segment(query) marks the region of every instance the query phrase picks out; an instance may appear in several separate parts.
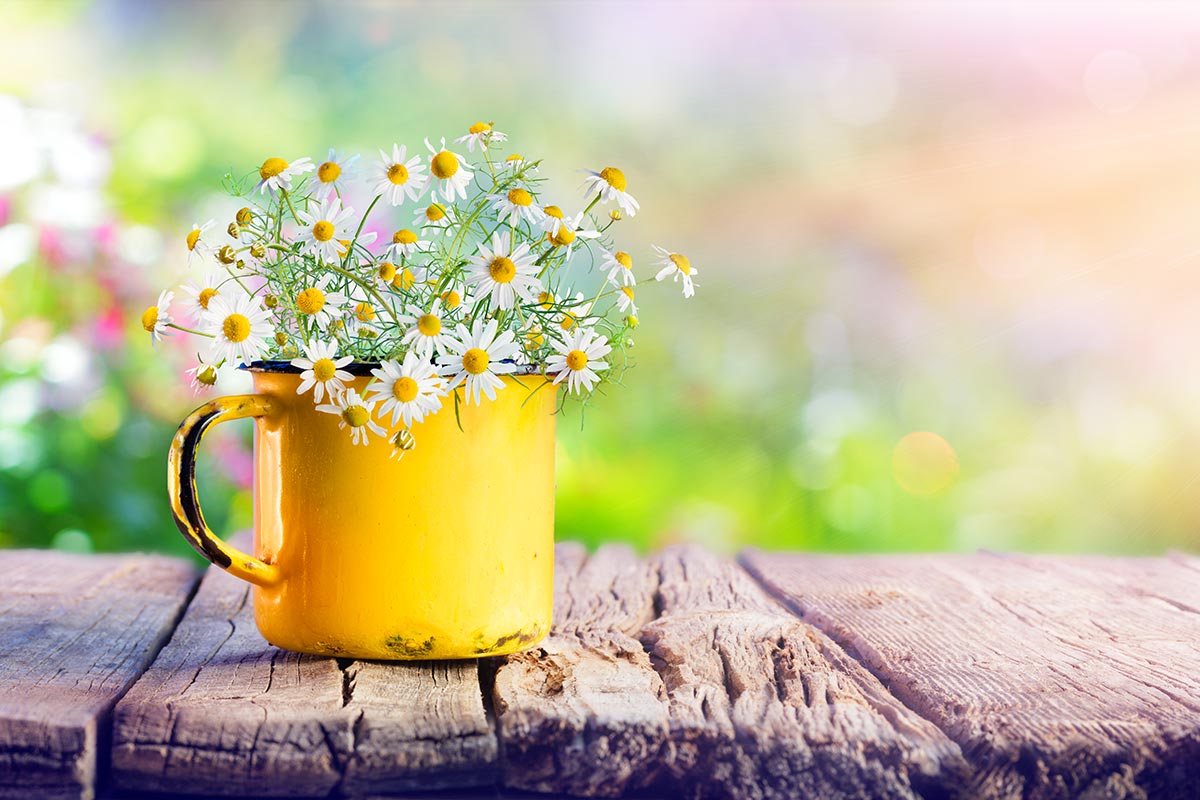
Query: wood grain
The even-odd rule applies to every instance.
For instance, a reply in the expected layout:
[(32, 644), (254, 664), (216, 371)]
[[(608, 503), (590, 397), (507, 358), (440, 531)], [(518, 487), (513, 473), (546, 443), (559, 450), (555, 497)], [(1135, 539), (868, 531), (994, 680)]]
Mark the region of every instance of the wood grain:
[(933, 721), (959, 743), (976, 770), (970, 791), (977, 796), (1011, 798), (1152, 798), (1195, 797), (1200, 776), (1200, 573), (1184, 560), (1021, 557), (986, 554), (967, 556), (821, 556), (747, 551), (742, 559), (747, 568), (809, 621), (824, 630), (871, 669), (901, 700)]
[(934, 726), (900, 705), (877, 680), (829, 640), (773, 601), (736, 565), (695, 548), (675, 548), (640, 562), (624, 547), (606, 545), (590, 558), (578, 548), (560, 546), (554, 633), (540, 649), (504, 660), (497, 673), (494, 690), (507, 786), (603, 797), (643, 788), (670, 796), (755, 798), (832, 797), (912, 797), (925, 790), (947, 795), (962, 781), (964, 764), (957, 747)]
[(197, 570), (185, 561), (155, 556), (74, 555), (48, 551), (0, 551), (0, 798), (92, 798), (106, 760), (111, 708), (164, 644), (197, 579)]
[(475, 664), (351, 662), (288, 652), (267, 644), (255, 630), (248, 586), (216, 568), (210, 568), (170, 643), (115, 709), (112, 753), (114, 782), (120, 789), (201, 794), (317, 797), (335, 793), (387, 792), (409, 788), (470, 785), (492, 782), (497, 750), (495, 736), (485, 715)]

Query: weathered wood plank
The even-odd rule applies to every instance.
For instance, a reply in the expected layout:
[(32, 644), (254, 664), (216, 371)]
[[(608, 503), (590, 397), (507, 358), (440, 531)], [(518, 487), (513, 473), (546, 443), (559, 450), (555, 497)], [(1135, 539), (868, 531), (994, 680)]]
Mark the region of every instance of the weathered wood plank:
[(110, 715), (114, 704), (156, 654), (169, 635), (199, 575), (186, 561), (146, 555), (75, 555), (46, 551), (0, 551), (0, 798), (91, 798), (106, 759)]
[(802, 615), (859, 657), (899, 698), (937, 724), (960, 744), (977, 771), (970, 791), (979, 796), (1013, 798), (1104, 797), (1195, 797), (1200, 773), (1200, 573), (1166, 559), (1029, 558), (983, 554), (971, 556), (824, 556), (751, 552), (742, 555), (747, 568)]
[(897, 703), (878, 681), (829, 640), (774, 602), (737, 565), (694, 548), (675, 548), (640, 562), (625, 548), (606, 546), (589, 558), (580, 549), (559, 546), (555, 630), (540, 649), (505, 659), (497, 671), (494, 690), (506, 784), (541, 791), (610, 796), (641, 788), (696, 797), (911, 797), (924, 790), (947, 794), (962, 780), (964, 764), (957, 747), (934, 726)]
[(409, 788), (488, 783), (494, 779), (496, 740), (484, 712), (478, 676), (473, 664), (352, 662), (287, 652), (268, 645), (255, 630), (248, 586), (213, 567), (208, 572), (169, 645), (115, 709), (113, 740), (113, 778), (118, 788), (161, 793), (316, 797), (339, 793), (385, 792)]

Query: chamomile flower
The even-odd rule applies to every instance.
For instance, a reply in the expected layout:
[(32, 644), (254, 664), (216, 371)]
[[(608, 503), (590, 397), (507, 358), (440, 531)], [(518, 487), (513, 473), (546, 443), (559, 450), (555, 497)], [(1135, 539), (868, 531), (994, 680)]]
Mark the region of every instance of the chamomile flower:
[(477, 143), (482, 151), (486, 149), (492, 144), (507, 141), (507, 135), (493, 129), (492, 124), (487, 122), (477, 122), (470, 126), (467, 134), (456, 139), (456, 143), (466, 143), (469, 152), (473, 152)]
[(415, 213), (414, 224), (419, 225), (424, 233), (449, 233), (452, 225), (456, 220), (453, 208), (435, 202)]
[(169, 311), (170, 304), (174, 295), (172, 291), (164, 290), (159, 296), (155, 305), (146, 308), (141, 317), (141, 323), (145, 331), (151, 335), (152, 342), (161, 341), (164, 336), (168, 334), (167, 326), (173, 321)]
[(488, 195), (488, 199), (494, 201), (493, 208), (496, 212), (499, 219), (508, 218), (508, 223), (511, 227), (515, 227), (521, 219), (525, 219), (535, 228), (540, 227), (546, 216), (542, 208), (534, 203), (531, 193), (525, 188), (517, 187), (511, 189), (505, 194)]
[(386, 431), (373, 420), (374, 401), (364, 400), (355, 389), (351, 388), (333, 398), (330, 404), (316, 405), (316, 411), (333, 414), (339, 416), (339, 429), (349, 429), (353, 445), (369, 445), (369, 432), (382, 437), (386, 436)]
[(446, 312), (452, 312), (458, 309), (465, 303), (469, 303), (469, 297), (464, 287), (458, 284), (451, 283), (438, 294), (438, 305)]
[(431, 242), (421, 241), (417, 233), (409, 229), (401, 229), (394, 232), (391, 243), (384, 256), (394, 261), (400, 261), (419, 252), (426, 252), (431, 246)]
[(314, 318), (318, 324), (324, 327), (328, 326), (335, 318), (339, 318), (344, 313), (347, 300), (343, 293), (336, 291), (329, 291), (328, 286), (333, 276), (327, 275), (316, 283), (301, 290), (295, 298), (295, 304), (298, 312), (302, 315)]
[(267, 348), (267, 339), (273, 335), (273, 329), (269, 311), (262, 306), (257, 299), (238, 293), (231, 299), (224, 295), (219, 295), (211, 299), (201, 327), (202, 332), (213, 335), (209, 356), (211, 363), (226, 360), (234, 364), (248, 364), (259, 358)]
[(216, 364), (208, 363), (198, 357), (198, 364), (186, 371), (190, 381), (190, 386), (195, 394), (199, 394), (211, 388), (216, 384), (218, 377), (218, 368)]
[(504, 384), (499, 375), (512, 373), (517, 367), (512, 363), (502, 363), (503, 359), (511, 358), (519, 349), (510, 330), (505, 330), (497, 334), (497, 323), (495, 319), (484, 321), (477, 319), (470, 331), (460, 323), (456, 328), (456, 337), (447, 338), (447, 353), (438, 360), (442, 373), (451, 378), (446, 390), (452, 390), (464, 382), (468, 402), (473, 398), (476, 405), (481, 404), (480, 393), (494, 401), (496, 390), (503, 388)]
[(561, 309), (555, 320), (563, 331), (569, 331), (579, 323), (590, 316), (592, 308), (592, 303), (588, 301), (581, 292), (577, 292), (573, 299), (565, 299), (560, 302)]
[(626, 192), (627, 184), (626, 177), (620, 169), (613, 167), (606, 167), (598, 172), (588, 171), (589, 176), (584, 180), (585, 191), (598, 191), (602, 202), (616, 202), (621, 210), (630, 217), (635, 216), (640, 207), (637, 201)]
[(337, 345), (333, 342), (315, 341), (304, 348), (305, 357), (292, 359), (290, 363), (301, 370), (301, 382), (296, 391), (299, 395), (313, 389), (314, 402), (321, 403), (327, 389), (331, 401), (346, 388), (345, 383), (353, 380), (353, 375), (341, 369), (353, 361), (353, 356), (336, 357)]
[(619, 312), (623, 314), (630, 313), (636, 316), (638, 313), (634, 300), (634, 288), (630, 286), (620, 286), (617, 292), (616, 301)]
[(203, 240), (204, 233), (210, 229), (214, 224), (214, 220), (210, 219), (202, 225), (194, 223), (192, 228), (185, 237), (185, 241), (189, 252), (189, 263), (202, 256), (206, 255), (212, 251), (211, 245)]
[(531, 166), (521, 154), (513, 153), (508, 156), (501, 162), (496, 165), (497, 172), (502, 172), (506, 170), (515, 173), (519, 172), (524, 169), (527, 169), (527, 174), (531, 174), (537, 171), (536, 166)]
[(435, 301), (427, 311), (416, 305), (407, 306), (407, 314), (398, 317), (398, 322), (412, 326), (405, 334), (402, 340), (402, 344), (423, 358), (431, 358), (435, 352), (441, 354), (446, 352), (448, 338), (447, 327), (441, 302)]
[(478, 287), (481, 292), (490, 294), (490, 308), (495, 309), (509, 309), (513, 307), (518, 297), (525, 301), (531, 301), (533, 293), (540, 292), (542, 287), (537, 275), (538, 268), (527, 243), (520, 244), (515, 250), (511, 249), (511, 236), (509, 232), (493, 234), (491, 249), (482, 242), (478, 247), (478, 254), (470, 259), (470, 265), (466, 280), (468, 284)]
[(608, 362), (600, 360), (612, 350), (605, 338), (592, 330), (580, 326), (563, 341), (552, 340), (551, 344), (557, 353), (547, 360), (547, 373), (557, 373), (553, 382), (557, 385), (566, 379), (569, 392), (581, 393), (581, 388), (590, 391), (601, 378), (595, 373), (609, 369)]
[(352, 174), (359, 155), (341, 157), (332, 147), (328, 153), (327, 160), (316, 167), (316, 179), (311, 196), (318, 201), (325, 201), (330, 195), (345, 189), (347, 180)]
[(221, 274), (210, 272), (204, 276), (203, 281), (193, 281), (181, 288), (191, 297), (184, 305), (194, 320), (199, 321), (207, 310), (210, 302), (213, 298), (220, 294)]
[(636, 286), (636, 279), (633, 273), (632, 257), (624, 251), (611, 252), (604, 250), (604, 261), (601, 268), (608, 269), (607, 280), (615, 286)]
[(321, 202), (314, 213), (298, 210), (297, 215), (302, 224), (295, 240), (301, 243), (301, 252), (313, 252), (326, 262), (341, 261), (340, 253), (344, 255), (345, 249), (337, 239), (337, 235), (348, 236), (347, 223), (354, 213), (353, 208), (343, 208), (340, 198), (334, 197), (327, 201)]
[(393, 428), (402, 418), (406, 427), (422, 421), (426, 415), (434, 413), (441, 408), (444, 382), (431, 362), (409, 351), (402, 362), (391, 360), (382, 361), (379, 369), (372, 369), (372, 375), (378, 380), (369, 387), (368, 397), (381, 402), (379, 413), (381, 418), (391, 412)]
[(378, 320), (378, 312), (374, 304), (371, 300), (361, 296), (355, 296), (350, 298), (350, 316), (348, 320), (348, 330), (355, 335), (370, 335), (365, 332), (371, 330)]
[(393, 206), (399, 206), (409, 200), (415, 200), (423, 194), (429, 180), (419, 155), (408, 157), (405, 145), (394, 144), (391, 155), (381, 150), (376, 172), (377, 180), (373, 190), (382, 196)]
[(657, 281), (662, 281), (670, 277), (674, 282), (682, 278), (684, 298), (688, 298), (694, 296), (695, 286), (693, 278), (699, 272), (690, 265), (690, 261), (685, 255), (674, 253), (656, 245), (652, 245), (653, 249), (662, 257), (658, 263), (663, 267), (655, 276)]
[(257, 187), (262, 194), (269, 190), (273, 192), (281, 190), (290, 191), (292, 187), (292, 180), (302, 174), (313, 171), (315, 167), (311, 158), (304, 157), (289, 163), (284, 158), (272, 157), (265, 160), (259, 170), (261, 180)]
[(370, 252), (365, 248), (369, 245), (375, 242), (378, 237), (377, 233), (371, 231), (360, 233), (356, 239), (341, 239), (337, 240), (338, 248), (338, 260), (345, 260), (346, 256), (350, 254), (352, 250), (359, 252), (360, 254), (365, 253), (367, 257), (371, 256)]
[(387, 260), (383, 260), (375, 266), (374, 282), (381, 288), (385, 288), (391, 286), (397, 275), (397, 268), (395, 264)]
[(462, 156), (446, 149), (445, 139), (441, 138), (441, 148), (434, 148), (427, 137), (425, 143), (431, 155), (429, 169), (435, 183), (436, 190), (440, 190), (442, 196), (446, 202), (454, 202), (456, 196), (461, 196), (464, 201), (467, 197), (467, 187), (473, 176), (473, 171)]
[(573, 217), (560, 219), (556, 231), (547, 234), (547, 239), (553, 246), (565, 248), (565, 253), (568, 258), (574, 247), (580, 239), (597, 239), (601, 234), (594, 230), (584, 230), (581, 225), (584, 216), (581, 211)]

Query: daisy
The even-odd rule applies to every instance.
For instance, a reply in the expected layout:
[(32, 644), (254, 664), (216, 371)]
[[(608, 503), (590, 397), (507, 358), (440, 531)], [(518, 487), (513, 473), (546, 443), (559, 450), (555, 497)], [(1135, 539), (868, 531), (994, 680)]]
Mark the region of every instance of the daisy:
[(295, 298), (295, 303), (297, 310), (300, 314), (313, 317), (319, 325), (329, 326), (334, 319), (341, 316), (344, 312), (347, 301), (345, 295), (340, 292), (328, 290), (328, 285), (333, 276), (327, 275), (315, 284), (300, 291)]
[(564, 331), (568, 331), (575, 326), (580, 320), (584, 320), (590, 315), (591, 305), (581, 292), (577, 292), (573, 300), (562, 301), (562, 309), (556, 320)]
[(272, 192), (280, 190), (290, 191), (292, 187), (292, 179), (300, 175), (316, 169), (311, 158), (304, 157), (290, 163), (281, 158), (272, 157), (265, 160), (259, 170), (261, 180), (258, 186), (260, 193), (265, 193), (269, 188)]
[(397, 318), (398, 322), (412, 326), (404, 336), (401, 343), (423, 358), (431, 358), (435, 352), (441, 354), (447, 351), (448, 336), (446, 332), (445, 320), (439, 310), (441, 303), (435, 302), (427, 311), (416, 305), (408, 305), (408, 313)]
[(218, 370), (215, 364), (207, 363), (199, 358), (197, 365), (187, 370), (186, 374), (190, 377), (190, 386), (195, 394), (199, 394), (214, 386), (218, 378)]
[(187, 248), (189, 252), (189, 264), (198, 257), (205, 255), (212, 251), (212, 247), (206, 242), (202, 241), (202, 237), (205, 232), (214, 225), (214, 220), (210, 219), (202, 225), (194, 223), (192, 228), (185, 237)]
[(397, 275), (397, 268), (391, 261), (381, 261), (376, 265), (375, 280), (381, 288), (386, 288), (393, 283)]
[(552, 236), (557, 234), (563, 223), (564, 215), (560, 207), (555, 205), (548, 205), (543, 207), (542, 229)]
[(430, 177), (424, 173), (424, 168), (418, 155), (408, 159), (406, 146), (394, 143), (391, 157), (384, 151), (380, 151), (381, 158), (376, 170), (377, 179), (374, 189), (376, 193), (381, 195), (393, 206), (398, 206), (409, 200), (415, 200), (423, 194)]
[(186, 307), (194, 320), (199, 321), (207, 310), (211, 300), (218, 295), (221, 278), (220, 273), (207, 273), (202, 282), (193, 281), (181, 288), (191, 297), (186, 303)]
[(424, 281), (429, 272), (428, 268), (421, 267), (411, 268), (407, 266), (401, 266), (396, 272), (391, 284), (393, 288), (406, 292), (411, 290), (418, 283)]
[(399, 460), (409, 451), (414, 450), (416, 443), (415, 438), (411, 432), (406, 428), (402, 428), (394, 434), (390, 440), (393, 446), (393, 450), (389, 457)]
[(448, 233), (452, 224), (456, 221), (453, 209), (434, 202), (424, 209), (418, 211), (414, 217), (414, 223), (421, 226), (422, 230), (434, 229), (443, 233)]
[(581, 326), (563, 342), (555, 340), (550, 344), (558, 352), (547, 360), (547, 373), (558, 373), (553, 381), (557, 386), (566, 378), (569, 391), (577, 394), (581, 393), (581, 387), (590, 392), (600, 378), (595, 372), (607, 370), (609, 366), (607, 362), (599, 359), (611, 352), (611, 347), (603, 336)]
[(497, 213), (498, 220), (507, 216), (509, 225), (514, 228), (522, 218), (526, 220), (535, 228), (540, 227), (546, 215), (542, 208), (533, 203), (533, 198), (528, 190), (519, 187), (511, 189), (504, 195), (488, 195), (488, 199), (494, 201), (493, 208)]
[(141, 322), (145, 331), (150, 334), (153, 342), (161, 341), (164, 336), (168, 335), (167, 326), (171, 324), (173, 320), (169, 312), (169, 307), (174, 295), (172, 291), (164, 290), (159, 296), (155, 305), (146, 308), (141, 317)]
[(341, 369), (353, 361), (352, 355), (336, 359), (337, 343), (316, 341), (305, 346), (304, 352), (306, 357), (291, 359), (291, 365), (301, 369), (301, 382), (296, 391), (298, 395), (313, 389), (314, 402), (321, 403), (327, 389), (331, 400), (346, 389), (345, 382), (353, 381), (353, 375)]
[(420, 241), (418, 235), (410, 229), (400, 229), (393, 234), (392, 242), (384, 256), (398, 261), (410, 256), (417, 252), (425, 252), (432, 246), (430, 242)]
[(453, 311), (459, 308), (467, 299), (466, 291), (463, 287), (450, 284), (438, 295), (439, 305), (447, 311)]
[(325, 201), (332, 193), (339, 192), (345, 188), (346, 181), (352, 173), (354, 166), (359, 159), (358, 155), (342, 158), (331, 147), (326, 161), (317, 166), (316, 171), (317, 181), (312, 192), (312, 197), (318, 201)]
[(627, 252), (619, 251), (613, 253), (603, 249), (604, 260), (601, 268), (608, 269), (607, 280), (615, 286), (636, 286), (636, 281), (633, 271), (631, 256)]
[(332, 398), (332, 404), (316, 405), (316, 411), (338, 415), (339, 419), (339, 429), (350, 429), (353, 445), (361, 444), (365, 446), (369, 444), (368, 431), (379, 436), (386, 436), (386, 431), (372, 419), (375, 402), (365, 400), (352, 388)]
[(628, 312), (636, 316), (638, 312), (634, 300), (634, 289), (629, 286), (623, 286), (619, 288), (616, 300), (618, 309), (620, 313), (624, 314)]
[(371, 384), (368, 397), (382, 402), (379, 411), (381, 418), (391, 411), (393, 428), (402, 418), (406, 427), (422, 421), (426, 415), (434, 413), (441, 408), (444, 383), (431, 362), (410, 351), (406, 355), (402, 363), (394, 360), (382, 361), (379, 369), (373, 369), (372, 374), (379, 382)]
[(568, 258), (579, 239), (597, 239), (601, 234), (594, 230), (585, 230), (580, 227), (584, 214), (581, 212), (572, 218), (560, 220), (556, 231), (547, 235), (547, 239), (553, 245), (559, 247), (565, 247), (565, 254)]
[(298, 211), (297, 215), (302, 224), (295, 239), (302, 244), (301, 252), (313, 252), (326, 262), (339, 261), (339, 251), (346, 251), (335, 237), (339, 234), (346, 236), (350, 235), (346, 225), (354, 210), (348, 207), (344, 209), (340, 198), (334, 197), (319, 204), (315, 213), (311, 214), (305, 211)]
[(507, 135), (493, 129), (492, 124), (485, 122), (477, 122), (471, 125), (467, 134), (455, 140), (456, 143), (466, 143), (469, 152), (473, 152), (476, 144), (480, 147), (481, 151), (487, 149), (490, 144), (507, 140)]
[(260, 357), (267, 348), (266, 340), (272, 336), (272, 326), (269, 311), (246, 294), (236, 294), (231, 302), (226, 296), (217, 296), (211, 299), (200, 330), (214, 336), (209, 353), (209, 362), (227, 360), (236, 365), (250, 363)]
[(527, 166), (528, 163), (523, 156), (517, 153), (513, 153), (504, 159), (504, 161), (496, 165), (497, 170), (502, 171), (507, 170), (516, 173), (528, 168), (528, 172), (532, 173), (537, 171), (536, 167), (532, 166)]
[(358, 297), (351, 297), (352, 310), (348, 327), (352, 334), (363, 336), (371, 336), (376, 334), (371, 327), (376, 321), (378, 316), (377, 311), (369, 300)]
[(533, 293), (541, 291), (541, 284), (536, 275), (538, 268), (526, 242), (511, 250), (511, 233), (493, 233), (491, 250), (482, 242), (478, 248), (478, 254), (470, 259), (469, 271), (466, 279), (467, 283), (478, 287), (482, 292), (490, 293), (492, 309), (511, 309), (519, 296), (523, 301), (530, 301)]
[(371, 256), (370, 252), (365, 247), (375, 242), (379, 235), (374, 232), (366, 232), (358, 235), (357, 239), (341, 239), (337, 240), (338, 248), (338, 259), (343, 260), (355, 249), (359, 249), (369, 257)]
[(425, 143), (431, 154), (429, 169), (446, 202), (454, 202), (456, 195), (460, 195), (464, 201), (467, 196), (466, 188), (474, 174), (463, 157), (446, 149), (445, 138), (441, 139), (441, 149), (435, 149), (426, 137)]
[(489, 400), (494, 400), (496, 390), (503, 388), (504, 384), (499, 375), (512, 373), (517, 367), (512, 363), (500, 363), (502, 359), (510, 358), (519, 349), (510, 330), (504, 330), (497, 335), (497, 322), (493, 319), (485, 323), (477, 319), (470, 331), (460, 323), (456, 328), (456, 338), (447, 338), (448, 354), (441, 357), (438, 362), (444, 373), (452, 378), (446, 389), (451, 391), (464, 382), (468, 401), (473, 397), (476, 405), (481, 405), (480, 394), (485, 394)]
[(621, 210), (631, 217), (635, 216), (640, 207), (637, 201), (626, 192), (627, 182), (624, 174), (621, 170), (614, 167), (607, 167), (598, 172), (588, 171), (589, 176), (584, 180), (585, 191), (597, 190), (603, 202), (616, 202)]
[(656, 245), (652, 245), (653, 249), (662, 257), (658, 263), (663, 267), (655, 276), (657, 281), (662, 281), (670, 277), (676, 281), (682, 277), (684, 298), (694, 296), (695, 285), (692, 278), (699, 272), (690, 265), (689, 259), (684, 255), (677, 253), (672, 253), (665, 249)]

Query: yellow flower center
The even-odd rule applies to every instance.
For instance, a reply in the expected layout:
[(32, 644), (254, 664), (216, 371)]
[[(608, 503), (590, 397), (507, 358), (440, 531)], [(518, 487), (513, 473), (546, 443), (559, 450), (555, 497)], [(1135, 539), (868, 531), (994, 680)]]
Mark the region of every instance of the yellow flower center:
[(570, 312), (565, 312), (560, 324), (563, 330), (569, 330), (574, 327), (577, 321), (577, 317)]
[(622, 171), (614, 167), (607, 167), (600, 171), (600, 177), (604, 179), (611, 187), (619, 191), (624, 192), (627, 187), (627, 181)]
[(483, 122), (477, 122), (469, 127), (469, 134), (478, 134), (483, 133), (492, 129), (492, 127), (489, 123)]
[(417, 235), (413, 231), (406, 229), (402, 229), (395, 232), (392, 240), (394, 244), (410, 245), (416, 243), (418, 239)]
[(441, 332), (442, 324), (440, 318), (432, 314), (425, 314), (418, 318), (417, 325), (418, 331), (423, 335), (429, 337), (436, 336)]
[(217, 371), (215, 367), (211, 365), (204, 365), (196, 374), (196, 378), (198, 382), (204, 385), (209, 386), (215, 385), (217, 378)]
[(151, 306), (144, 311), (141, 317), (141, 322), (145, 331), (149, 332), (153, 332), (157, 324), (159, 313), (159, 309), (155, 306)]
[(189, 251), (194, 250), (201, 236), (201, 230), (198, 228), (194, 228), (187, 234), (186, 239), (187, 246)]
[(490, 360), (488, 354), (483, 350), (479, 348), (470, 348), (464, 355), (462, 361), (464, 368), (468, 373), (475, 374), (480, 374), (487, 370)]
[(456, 174), (459, 168), (458, 160), (456, 156), (448, 151), (441, 151), (432, 158), (431, 165), (431, 171), (436, 178), (444, 180), (449, 178)]
[(202, 308), (207, 309), (212, 298), (220, 293), (217, 290), (212, 288), (203, 288), (200, 292), (197, 298), (197, 302)]
[(360, 405), (352, 405), (342, 410), (341, 417), (350, 427), (356, 428), (365, 426), (368, 422), (370, 418), (370, 414), (364, 406)]
[(381, 280), (385, 282), (390, 282), (396, 277), (396, 267), (390, 262), (382, 262), (379, 266), (378, 271), (378, 275)]
[(539, 294), (538, 301), (543, 309), (549, 310), (555, 302), (555, 299), (552, 293), (548, 291), (543, 291)]
[(302, 314), (311, 315), (315, 315), (323, 309), (325, 302), (325, 296), (323, 291), (315, 287), (310, 287), (300, 292), (296, 299), (297, 308)]
[(312, 231), (314, 239), (321, 242), (329, 241), (333, 236), (335, 231), (333, 224), (328, 221), (323, 220), (313, 224)]
[(458, 307), (461, 302), (461, 298), (458, 292), (453, 290), (441, 293), (440, 297), (447, 308), (452, 310)]
[(242, 226), (248, 225), (253, 220), (253, 213), (249, 207), (244, 207), (239, 209), (235, 218), (237, 223)]
[(614, 258), (617, 262), (619, 264), (628, 270), (632, 270), (632, 261), (631, 257), (628, 253), (621, 251), (614, 253)]
[(669, 257), (679, 271), (685, 275), (690, 275), (691, 271), (690, 261), (687, 257), (681, 254), (673, 253), (669, 255)]
[(435, 222), (442, 220), (446, 216), (444, 208), (439, 204), (434, 203), (427, 207), (425, 211), (425, 215), (428, 221)]
[(533, 349), (540, 348), (545, 342), (545, 338), (539, 328), (530, 331), (525, 334), (528, 349)]
[(273, 157), (265, 160), (260, 168), (260, 176), (263, 181), (267, 180), (278, 175), (288, 168), (289, 164), (284, 159)]
[(576, 371), (584, 369), (588, 362), (588, 357), (584, 351), (576, 349), (570, 351), (566, 357), (566, 364), (571, 370)]
[(320, 181), (324, 183), (331, 183), (335, 181), (341, 176), (342, 169), (336, 162), (328, 161), (323, 163), (318, 167), (317, 174)]
[(520, 206), (527, 207), (532, 205), (532, 196), (528, 191), (522, 188), (516, 188), (509, 191), (507, 196), (510, 203)]
[(387, 175), (389, 181), (393, 184), (398, 185), (402, 185), (408, 182), (409, 178), (409, 171), (404, 164), (393, 164), (388, 168)]
[(227, 340), (234, 343), (239, 343), (246, 340), (249, 336), (251, 331), (251, 325), (249, 319), (245, 316), (238, 313), (228, 315), (223, 323), (222, 332)]
[(565, 246), (569, 245), (575, 240), (576, 236), (575, 232), (571, 231), (567, 226), (563, 225), (559, 227), (558, 233), (552, 234), (548, 234), (548, 240), (553, 244), (557, 246)]
[(393, 385), (392, 392), (395, 399), (403, 403), (411, 402), (418, 396), (418, 385), (417, 381), (410, 377), (404, 376), (396, 380)]
[(355, 316), (358, 321), (366, 323), (372, 321), (376, 316), (376, 312), (370, 304), (365, 302), (359, 302), (355, 308)]
[(336, 366), (333, 360), (328, 358), (321, 358), (314, 362), (312, 369), (314, 377), (317, 381), (326, 382), (335, 376)]
[(515, 153), (508, 156), (505, 160), (506, 162), (510, 162), (521, 161), (525, 159), (519, 154)]
[(489, 273), (492, 279), (498, 283), (508, 283), (512, 281), (516, 274), (516, 268), (514, 262), (505, 256), (495, 256), (489, 264)]
[(628, 297), (631, 302), (634, 298), (634, 291), (632, 287), (625, 286), (621, 287), (621, 291)]
[(562, 220), (564, 217), (562, 210), (556, 205), (548, 205), (543, 208), (543, 210), (547, 215)]
[(408, 268), (404, 268), (402, 271), (398, 272), (392, 282), (393, 287), (403, 290), (407, 290), (411, 289), (415, 281), (414, 275)]

